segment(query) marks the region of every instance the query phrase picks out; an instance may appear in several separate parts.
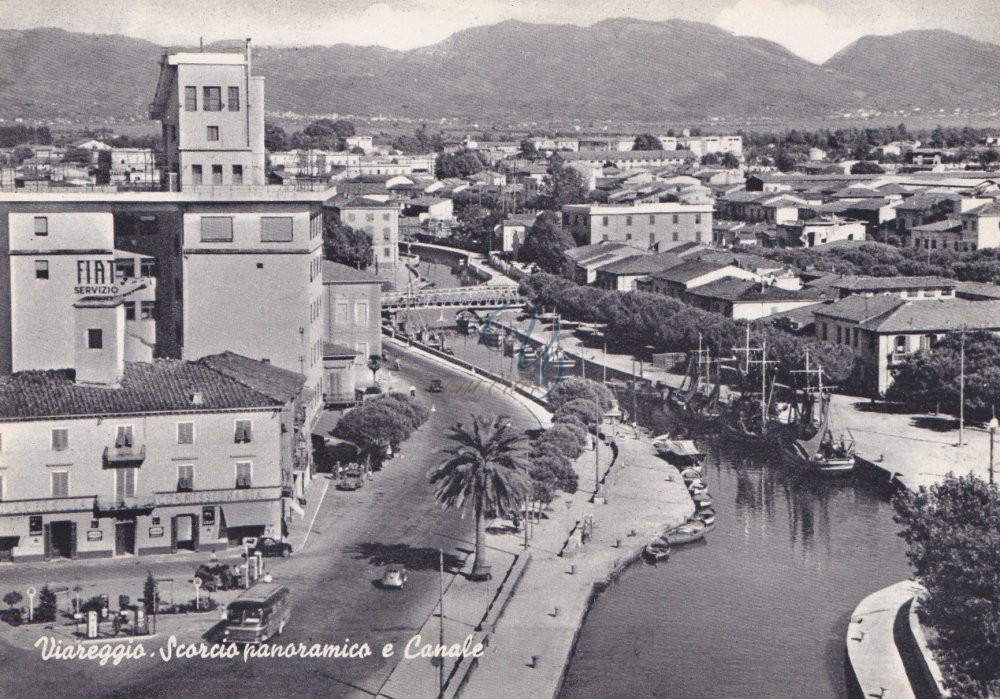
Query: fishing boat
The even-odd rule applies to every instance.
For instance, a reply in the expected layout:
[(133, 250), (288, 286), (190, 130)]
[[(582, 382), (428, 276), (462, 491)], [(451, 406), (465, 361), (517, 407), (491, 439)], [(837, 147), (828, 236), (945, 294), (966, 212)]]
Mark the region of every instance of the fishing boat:
[(487, 347), (498, 348), (502, 346), (505, 334), (501, 328), (492, 325), (480, 333), (481, 340)]
[(682, 470), (680, 474), (686, 483), (702, 478), (702, 473), (700, 467), (697, 468), (693, 467), (689, 467)]
[(707, 492), (707, 485), (702, 481), (698, 480), (694, 481), (687, 485), (688, 490), (690, 494), (695, 495)]
[(535, 362), (540, 358), (540, 352), (533, 346), (528, 345), (523, 347), (520, 354), (523, 360), (523, 365), (533, 364)]
[[(780, 446), (782, 436), (789, 431), (789, 424), (781, 419), (784, 410), (775, 403), (774, 395), (777, 384), (768, 366), (777, 362), (768, 359), (766, 342), (759, 347), (750, 347), (748, 326), (746, 346), (733, 350), (746, 353), (746, 359), (739, 369), (740, 381), (740, 394), (728, 404), (721, 420), (722, 431), (729, 437), (753, 446)], [(755, 385), (756, 377), (751, 377), (751, 367), (759, 365), (759, 385)], [(759, 352), (759, 360), (751, 357)]]
[(705, 537), (708, 528), (705, 522), (698, 520), (693, 520), (672, 529), (665, 533), (664, 537), (671, 546), (689, 544), (700, 540)]
[(659, 455), (675, 466), (686, 466), (699, 464), (705, 458), (706, 453), (699, 450), (693, 440), (677, 440), (665, 439), (654, 443), (654, 447)]
[(671, 544), (665, 537), (657, 537), (646, 544), (643, 549), (643, 556), (649, 560), (656, 562), (661, 562), (665, 561), (669, 558), (671, 550)]
[[(820, 365), (811, 366), (808, 351), (805, 358), (805, 368), (796, 372), (806, 375), (805, 387), (800, 393), (800, 404), (797, 411), (799, 418), (796, 423), (797, 429), (794, 434), (786, 435), (782, 443), (782, 452), (786, 462), (821, 474), (838, 475), (850, 473), (855, 466), (854, 439), (848, 429), (836, 436), (831, 424), (830, 407), (831, 398), (830, 387), (823, 384), (824, 371)], [(817, 380), (813, 385), (812, 378), (815, 374)]]
[(478, 331), (481, 325), (482, 321), (478, 314), (474, 311), (470, 309), (463, 309), (456, 314), (456, 325), (459, 332), (463, 334), (469, 334), (472, 332)]

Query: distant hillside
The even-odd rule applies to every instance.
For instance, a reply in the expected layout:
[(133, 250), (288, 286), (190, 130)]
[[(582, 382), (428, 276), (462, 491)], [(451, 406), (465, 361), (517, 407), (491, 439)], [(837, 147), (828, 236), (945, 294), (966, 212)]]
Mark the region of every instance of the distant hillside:
[[(512, 21), (462, 31), (435, 45), (407, 51), (346, 45), (256, 49), (255, 70), (267, 77), (267, 108), (273, 112), (380, 114), (419, 117), (452, 116), (480, 118), (614, 118), (644, 120), (702, 119), (708, 117), (817, 117), (855, 107), (994, 109), (1000, 107), (1000, 47), (947, 32), (911, 32), (885, 37), (864, 37), (819, 67), (769, 41), (733, 35), (712, 25), (674, 20), (665, 23), (613, 18), (588, 27), (530, 24)], [(0, 117), (96, 117), (144, 115), (155, 85), (160, 48), (150, 42), (119, 36), (96, 36), (49, 29), (25, 31), (0, 30)]]

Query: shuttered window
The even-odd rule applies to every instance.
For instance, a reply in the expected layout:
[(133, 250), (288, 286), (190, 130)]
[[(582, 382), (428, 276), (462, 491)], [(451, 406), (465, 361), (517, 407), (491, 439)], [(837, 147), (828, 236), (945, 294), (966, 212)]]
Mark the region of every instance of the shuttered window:
[(244, 461), (242, 462), (236, 462), (236, 488), (248, 488), (252, 487), (252, 463), (248, 461)]
[(193, 422), (177, 422), (177, 444), (194, 444), (194, 427)]
[(68, 449), (68, 444), (69, 440), (68, 435), (68, 428), (56, 428), (51, 430), (51, 442), (52, 450), (59, 451)]
[(293, 238), (291, 217), (262, 217), (261, 222), (261, 242), (291, 242)]
[(134, 442), (133, 437), (133, 429), (131, 425), (121, 425), (117, 427), (115, 445), (118, 448), (127, 448), (132, 447)]
[(201, 218), (201, 238), (202, 242), (232, 242), (233, 238), (233, 217), (210, 217), (206, 216)]
[(252, 441), (252, 424), (250, 420), (237, 420), (235, 424), (235, 429), (234, 442), (239, 443), (248, 443)]
[(51, 474), (51, 490), (53, 498), (61, 498), (69, 496), (69, 471), (53, 471)]

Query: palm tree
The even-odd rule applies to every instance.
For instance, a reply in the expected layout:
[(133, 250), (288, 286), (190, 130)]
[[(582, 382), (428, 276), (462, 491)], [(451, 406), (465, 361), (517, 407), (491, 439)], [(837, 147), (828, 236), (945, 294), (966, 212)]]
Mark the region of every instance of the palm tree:
[(495, 512), (501, 516), (513, 515), (520, 509), (530, 489), (530, 481), (521, 447), (526, 436), (513, 432), (509, 418), (475, 415), (470, 429), (458, 423), (445, 435), (455, 445), (442, 450), (447, 459), (428, 473), (430, 482), (437, 485), (434, 498), (445, 508), (455, 507), (464, 510), (471, 501), (476, 519), (475, 556), (471, 580), (486, 580), (489, 576), (489, 568), (486, 564), (485, 539), (486, 513)]

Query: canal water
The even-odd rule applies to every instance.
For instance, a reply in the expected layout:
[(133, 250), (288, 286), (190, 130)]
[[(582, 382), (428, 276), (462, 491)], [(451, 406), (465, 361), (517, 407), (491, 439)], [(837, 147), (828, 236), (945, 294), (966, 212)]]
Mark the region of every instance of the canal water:
[[(561, 695), (562, 699), (616, 696), (642, 697), (847, 697), (845, 640), (851, 611), (868, 594), (911, 575), (887, 497), (872, 484), (852, 479), (822, 480), (783, 465), (777, 453), (736, 447), (717, 436), (691, 434), (708, 453), (704, 474), (717, 512), (717, 527), (701, 545), (675, 550), (669, 562), (658, 566), (635, 564), (597, 598), (583, 626)], [(507, 374), (512, 371), (526, 381), (537, 382), (537, 369), (517, 371), (516, 360), (481, 346), (476, 335), (466, 337), (449, 332), (446, 340), (459, 357)], [(657, 433), (681, 434), (688, 429), (655, 398), (637, 399), (639, 421)], [(423, 313), (427, 326), (453, 324), (453, 311)], [(626, 410), (633, 404), (628, 393), (619, 396)]]

